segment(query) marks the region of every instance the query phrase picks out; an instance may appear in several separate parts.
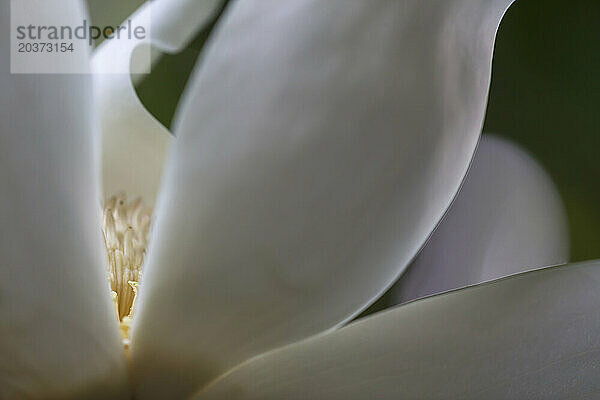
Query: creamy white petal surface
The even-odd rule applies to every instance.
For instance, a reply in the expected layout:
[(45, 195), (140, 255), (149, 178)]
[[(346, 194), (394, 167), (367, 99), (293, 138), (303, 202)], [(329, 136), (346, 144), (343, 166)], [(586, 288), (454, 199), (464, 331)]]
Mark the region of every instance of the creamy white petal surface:
[[(10, 0), (0, 0), (0, 200), (0, 399), (72, 398), (93, 399), (120, 398), (126, 378), (125, 361), (105, 273), (100, 226), (100, 211), (97, 199), (97, 174), (94, 167), (91, 80), (90, 75), (10, 75)], [(82, 23), (85, 13), (80, 1), (51, 0), (41, 3), (34, 11), (71, 26)], [(83, 51), (76, 61), (88, 67), (88, 54)]]
[[(222, 1), (212, 0), (201, 1), (195, 0), (155, 0), (144, 5), (130, 17), (133, 26), (145, 26), (141, 21), (151, 21), (151, 38), (137, 43), (121, 40), (105, 40), (93, 54), (93, 68), (96, 73), (94, 81), (102, 129), (101, 139), (103, 192), (105, 199), (122, 191), (133, 197), (141, 196), (146, 204), (153, 205), (160, 186), (164, 166), (173, 137), (167, 129), (145, 108), (136, 94), (130, 74), (106, 73), (106, 70), (129, 70), (130, 66), (139, 61), (135, 54), (144, 46), (154, 45), (165, 51), (177, 51), (184, 47), (197, 31), (208, 22)], [(153, 56), (158, 57), (160, 53), (153, 50)]]
[(356, 399), (595, 399), (600, 391), (600, 310), (600, 262), (594, 261), (531, 272), (410, 303), (354, 323), (336, 332), (320, 336), (256, 358), (219, 380), (195, 400), (306, 399), (323, 400)]
[(233, 1), (191, 83), (176, 126), (177, 141), (160, 198), (133, 333), (133, 366), (139, 399), (184, 394), (221, 371), (249, 357), (333, 327), (353, 317), (392, 282), (420, 248), (457, 191), (476, 146), (485, 110), (494, 38), (499, 21), (511, 0), (487, 1), (310, 0), (268, 1)]
[(528, 154), (510, 142), (494, 136), (483, 135), (473, 162), (458, 196), (423, 250), (391, 290), (392, 299), (396, 304), (437, 293), (502, 277), (535, 268), (568, 262), (569, 240), (567, 221), (561, 198), (548, 175)]

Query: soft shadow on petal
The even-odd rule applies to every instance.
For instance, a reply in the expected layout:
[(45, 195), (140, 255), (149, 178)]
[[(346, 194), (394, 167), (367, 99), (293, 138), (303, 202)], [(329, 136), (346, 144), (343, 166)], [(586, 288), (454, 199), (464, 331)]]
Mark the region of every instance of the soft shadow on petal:
[[(93, 148), (93, 117), (90, 75), (11, 75), (10, 70), (10, 0), (0, 0), (0, 210), (0, 399), (72, 398), (99, 399), (126, 397), (126, 362), (110, 296), (104, 265)], [(82, 23), (85, 14), (80, 0), (40, 1), (32, 12), (45, 16), (51, 24), (75, 26)], [(88, 67), (88, 54), (80, 50), (74, 61)], [(75, 46), (85, 47), (86, 43), (76, 42)]]
[(440, 224), (420, 254), (390, 291), (391, 300), (397, 304), (434, 294), (536, 268), (568, 262), (569, 248), (569, 239), (566, 215), (559, 195), (551, 180), (542, 168), (525, 152), (510, 142), (494, 136), (484, 135), (475, 154), (474, 160), (458, 195)]
[(248, 357), (334, 327), (352, 317), (389, 286), (421, 247), (454, 196), (471, 160), (480, 132), (486, 104), (494, 39), (499, 21), (511, 0), (488, 1), (308, 0), (275, 1), (247, 0), (232, 3), (208, 48), (200, 70), (196, 72), (178, 116), (177, 141), (162, 190), (133, 335), (133, 366), (139, 398), (184, 395), (190, 388)]
[(215, 382), (203, 393), (198, 393), (197, 400), (236, 399), (240, 400), (311, 399), (319, 400), (358, 399), (594, 399), (600, 390), (600, 339), (597, 334), (600, 329), (600, 261), (543, 269), (413, 302), (359, 321), (333, 333), (322, 335), (253, 359)]
[[(181, 50), (197, 31), (207, 23), (221, 4), (220, 0), (201, 1), (193, 0), (155, 0), (145, 4), (130, 17), (133, 26), (147, 26), (141, 21), (151, 21), (151, 37), (136, 43), (124, 40), (105, 40), (93, 54), (92, 64), (95, 75), (94, 83), (96, 98), (100, 115), (101, 128), (102, 178), (104, 199), (121, 192), (126, 192), (128, 196), (135, 197), (141, 196), (146, 204), (153, 205), (159, 190), (164, 167), (173, 138), (169, 131), (145, 108), (136, 94), (130, 74), (112, 73), (106, 71), (127, 70), (136, 62), (136, 52), (151, 44), (165, 51), (173, 52)], [(160, 56), (160, 51), (153, 49), (151, 55), (155, 58)]]

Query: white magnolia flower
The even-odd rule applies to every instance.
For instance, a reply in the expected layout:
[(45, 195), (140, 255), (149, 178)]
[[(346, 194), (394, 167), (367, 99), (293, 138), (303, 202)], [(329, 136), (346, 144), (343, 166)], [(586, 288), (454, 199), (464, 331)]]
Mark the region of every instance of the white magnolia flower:
[[(599, 270), (592, 264), (543, 269), (417, 301), (344, 326), (391, 285), (420, 250), (456, 194), (476, 148), (485, 112), (495, 32), (511, 0), (238, 0), (230, 4), (199, 63), (177, 113), (174, 139), (139, 103), (128, 75), (11, 75), (9, 67), (9, 0), (0, 0), (0, 16), (0, 228), (0, 398), (169, 399), (572, 398), (589, 398), (598, 391)], [(527, 265), (536, 267), (563, 261), (567, 245), (562, 209), (548, 179), (525, 154), (498, 139), (484, 139), (463, 193), (401, 284), (398, 302), (488, 279)], [(153, 9), (153, 44), (167, 52), (181, 50), (219, 4), (194, 0), (156, 0), (138, 13)], [(100, 225), (99, 199), (105, 202), (104, 229), (113, 269), (110, 281), (124, 318), (135, 305), (127, 356), (120, 331), (129, 327), (115, 316)], [(92, 67), (135, 60), (135, 51), (114, 41), (100, 47), (92, 57)], [(78, 24), (85, 12), (80, 0), (62, 0), (59, 8), (51, 0), (34, 13), (61, 13)], [(143, 207), (106, 199), (124, 190), (131, 199), (140, 196), (155, 212), (146, 256), (143, 249), (149, 220)], [(138, 267), (144, 271), (136, 303), (126, 282), (139, 276)], [(98, 179), (96, 161), (101, 161), (102, 179)], [(137, 270), (124, 275), (123, 265)]]

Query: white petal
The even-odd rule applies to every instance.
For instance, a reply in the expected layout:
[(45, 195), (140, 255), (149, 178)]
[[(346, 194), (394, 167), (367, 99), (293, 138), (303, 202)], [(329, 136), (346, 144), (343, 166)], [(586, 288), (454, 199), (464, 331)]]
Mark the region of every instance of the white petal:
[(181, 393), (247, 357), (336, 326), (356, 314), (392, 282), (424, 242), (457, 191), (477, 143), (485, 108), (496, 27), (510, 1), (398, 1), (296, 0), (284, 1), (245, 0), (232, 3), (189, 89), (176, 129), (178, 141), (161, 196), (134, 330), (133, 361), (141, 398)]
[[(126, 378), (126, 362), (110, 297), (104, 264), (93, 150), (93, 119), (90, 75), (11, 75), (9, 67), (10, 43), (10, 0), (0, 0), (0, 9), (0, 148), (0, 399), (31, 398), (120, 398)], [(54, 24), (75, 26), (83, 22), (84, 10), (80, 1), (44, 0), (34, 9)], [(89, 67), (87, 54), (78, 60), (85, 68)]]
[(600, 263), (596, 261), (584, 264), (548, 268), (414, 302), (354, 323), (336, 332), (320, 336), (259, 357), (243, 365), (212, 385), (198, 400), (235, 399), (239, 400), (312, 399), (316, 400), (393, 399), (593, 399), (600, 391), (600, 372), (598, 368), (600, 317)]
[(526, 153), (508, 141), (492, 136), (484, 135), (478, 148), (472, 165), (461, 189), (451, 207), (421, 253), (391, 290), (392, 300), (395, 304), (524, 271), (529, 269), (568, 262), (569, 246), (567, 220), (561, 199), (551, 180), (542, 168)]
[(159, 189), (164, 166), (173, 137), (170, 133), (142, 104), (135, 91), (130, 74), (105, 73), (107, 68), (113, 70), (128, 70), (136, 61), (135, 52), (143, 46), (150, 46), (150, 42), (165, 51), (176, 51), (181, 49), (210, 18), (222, 1), (212, 0), (202, 1), (194, 0), (155, 0), (144, 5), (130, 17), (133, 26), (145, 26), (140, 21), (152, 21), (151, 39), (135, 43), (124, 40), (105, 40), (93, 55), (93, 66), (95, 73), (95, 87), (102, 129), (102, 170), (104, 199), (123, 191), (132, 197), (141, 196), (147, 204), (153, 205)]

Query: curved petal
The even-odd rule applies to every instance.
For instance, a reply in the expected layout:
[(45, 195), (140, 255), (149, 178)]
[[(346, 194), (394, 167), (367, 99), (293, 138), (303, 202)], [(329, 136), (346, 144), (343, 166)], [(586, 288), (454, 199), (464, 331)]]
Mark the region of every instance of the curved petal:
[(492, 136), (484, 135), (477, 150), (472, 165), (461, 189), (451, 207), (423, 250), (391, 290), (391, 298), (395, 304), (524, 271), (529, 269), (568, 262), (569, 242), (567, 220), (560, 196), (547, 174), (529, 155), (508, 141)]
[[(158, 192), (168, 151), (173, 138), (169, 131), (145, 108), (136, 94), (130, 74), (113, 73), (109, 71), (139, 70), (136, 66), (136, 51), (149, 51), (150, 42), (165, 51), (179, 51), (210, 18), (221, 3), (221, 0), (155, 0), (146, 4), (130, 17), (133, 26), (146, 26), (141, 22), (152, 21), (151, 38), (139, 41), (117, 40), (105, 40), (93, 55), (92, 64), (95, 75), (95, 90), (100, 114), (102, 151), (102, 175), (104, 199), (124, 191), (131, 197), (142, 197), (147, 204), (152, 205)], [(152, 50), (152, 56), (157, 57), (159, 53)]]
[[(0, 0), (0, 11), (0, 174), (0, 398), (73, 398), (98, 399), (126, 397), (122, 390), (126, 380), (126, 362), (114, 313), (104, 266), (93, 152), (91, 75), (11, 75), (9, 65), (10, 43), (10, 0)], [(55, 26), (81, 24), (84, 14), (81, 1), (42, 0), (33, 9)], [(78, 59), (84, 69), (89, 67), (87, 55)], [(74, 45), (86, 47), (85, 42)]]
[(179, 116), (177, 144), (160, 201), (133, 334), (133, 362), (140, 398), (184, 395), (189, 388), (252, 355), (336, 326), (356, 314), (392, 282), (419, 249), (448, 206), (465, 173), (480, 133), (487, 95), (493, 43), (497, 25), (510, 1), (395, 1), (246, 0), (233, 3), (220, 27), (190, 88)]
[(593, 399), (600, 390), (600, 372), (598, 368), (600, 345), (597, 333), (600, 329), (600, 262), (595, 262), (543, 269), (417, 301), (356, 322), (336, 332), (320, 336), (256, 358), (241, 366), (212, 385), (195, 400), (235, 399), (242, 400), (299, 399), (444, 399)]

